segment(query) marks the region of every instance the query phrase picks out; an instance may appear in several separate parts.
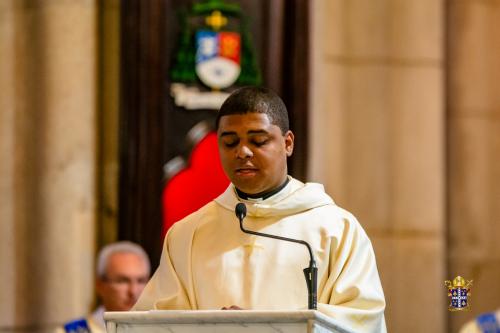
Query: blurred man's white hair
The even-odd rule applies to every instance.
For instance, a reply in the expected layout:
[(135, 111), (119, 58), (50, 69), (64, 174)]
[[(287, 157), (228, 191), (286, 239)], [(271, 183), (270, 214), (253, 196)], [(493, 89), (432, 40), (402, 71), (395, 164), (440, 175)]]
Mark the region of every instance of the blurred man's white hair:
[(106, 274), (106, 271), (109, 259), (113, 254), (118, 253), (130, 253), (135, 254), (141, 258), (147, 266), (147, 271), (149, 275), (150, 271), (150, 264), (149, 257), (141, 246), (132, 242), (128, 241), (121, 241), (106, 245), (99, 251), (96, 268), (96, 274), (98, 278), (104, 278)]

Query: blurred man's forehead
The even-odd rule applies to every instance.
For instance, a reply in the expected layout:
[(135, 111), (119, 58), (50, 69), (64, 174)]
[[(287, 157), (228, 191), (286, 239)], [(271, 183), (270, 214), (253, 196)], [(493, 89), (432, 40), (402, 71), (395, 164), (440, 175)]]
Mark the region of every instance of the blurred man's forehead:
[(135, 253), (129, 252), (118, 252), (111, 254), (108, 260), (107, 267), (107, 272), (110, 273), (116, 271), (124, 271), (140, 269), (146, 268), (147, 264), (144, 261), (142, 257)]

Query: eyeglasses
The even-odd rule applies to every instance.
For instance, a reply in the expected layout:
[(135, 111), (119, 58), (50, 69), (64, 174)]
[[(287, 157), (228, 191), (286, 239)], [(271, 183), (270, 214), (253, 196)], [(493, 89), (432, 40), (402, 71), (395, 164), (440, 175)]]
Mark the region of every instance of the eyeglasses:
[(107, 277), (103, 277), (103, 279), (102, 280), (115, 286), (120, 288), (130, 286), (134, 284), (140, 285), (144, 285), (148, 283), (148, 278), (146, 277), (134, 278), (123, 277), (111, 278)]

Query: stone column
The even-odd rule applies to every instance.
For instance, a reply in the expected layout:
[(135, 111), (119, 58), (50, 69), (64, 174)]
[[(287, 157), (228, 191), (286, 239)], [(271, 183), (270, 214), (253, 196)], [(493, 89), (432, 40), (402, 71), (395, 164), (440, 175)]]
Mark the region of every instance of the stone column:
[(448, 103), (449, 191), (449, 249), (448, 253), (449, 279), (459, 275), (469, 280), (473, 279), (470, 311), (463, 313), (449, 313), (450, 331), (456, 332), (464, 322), (484, 312), (488, 312), (500, 308), (500, 207), (500, 92), (498, 82), (500, 75), (500, 45), (499, 41), (500, 21), (500, 1), (467, 0), (459, 1), (452, 0), (447, 2), (448, 18), (447, 22), (448, 36)]
[(13, 83), (15, 76), (15, 27), (14, 0), (0, 2), (0, 54), (2, 58), (0, 62), (0, 186), (0, 265), (1, 269), (0, 280), (2, 287), (0, 306), (0, 330), (5, 329), (15, 317), (15, 307), (13, 302), (16, 298), (15, 288), (16, 284), (16, 259), (14, 254), (15, 242), (14, 182), (15, 162), (13, 157), (15, 148), (14, 122), (16, 101)]
[(363, 0), (335, 1), (312, 1), (312, 64), (310, 150), (309, 179), (323, 183), (336, 202), (356, 215), (372, 240), (387, 301), (386, 318), (389, 332), (444, 332), (446, 328), (446, 295), (443, 283), (445, 276), (445, 128), (443, 44), (444, 40), (443, 1), (428, 0), (384, 1)]
[(87, 0), (54, 0), (36, 1), (3, 0), (0, 5), (0, 50), (2, 57), (0, 64), (0, 160), (0, 172), (2, 176), (0, 184), (0, 268), (0, 283), (3, 287), (0, 305), (0, 331), (48, 332), (63, 321), (84, 314), (90, 309), (93, 298), (93, 276), (96, 163), (96, 2)]

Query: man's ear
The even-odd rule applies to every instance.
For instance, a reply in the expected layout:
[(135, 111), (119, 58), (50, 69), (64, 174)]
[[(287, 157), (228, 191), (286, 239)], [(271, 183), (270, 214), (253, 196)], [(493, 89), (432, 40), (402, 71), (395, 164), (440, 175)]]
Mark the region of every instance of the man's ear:
[(293, 154), (294, 144), (294, 135), (292, 131), (290, 130), (288, 130), (285, 134), (284, 139), (285, 137), (285, 148), (287, 157), (289, 157)]

